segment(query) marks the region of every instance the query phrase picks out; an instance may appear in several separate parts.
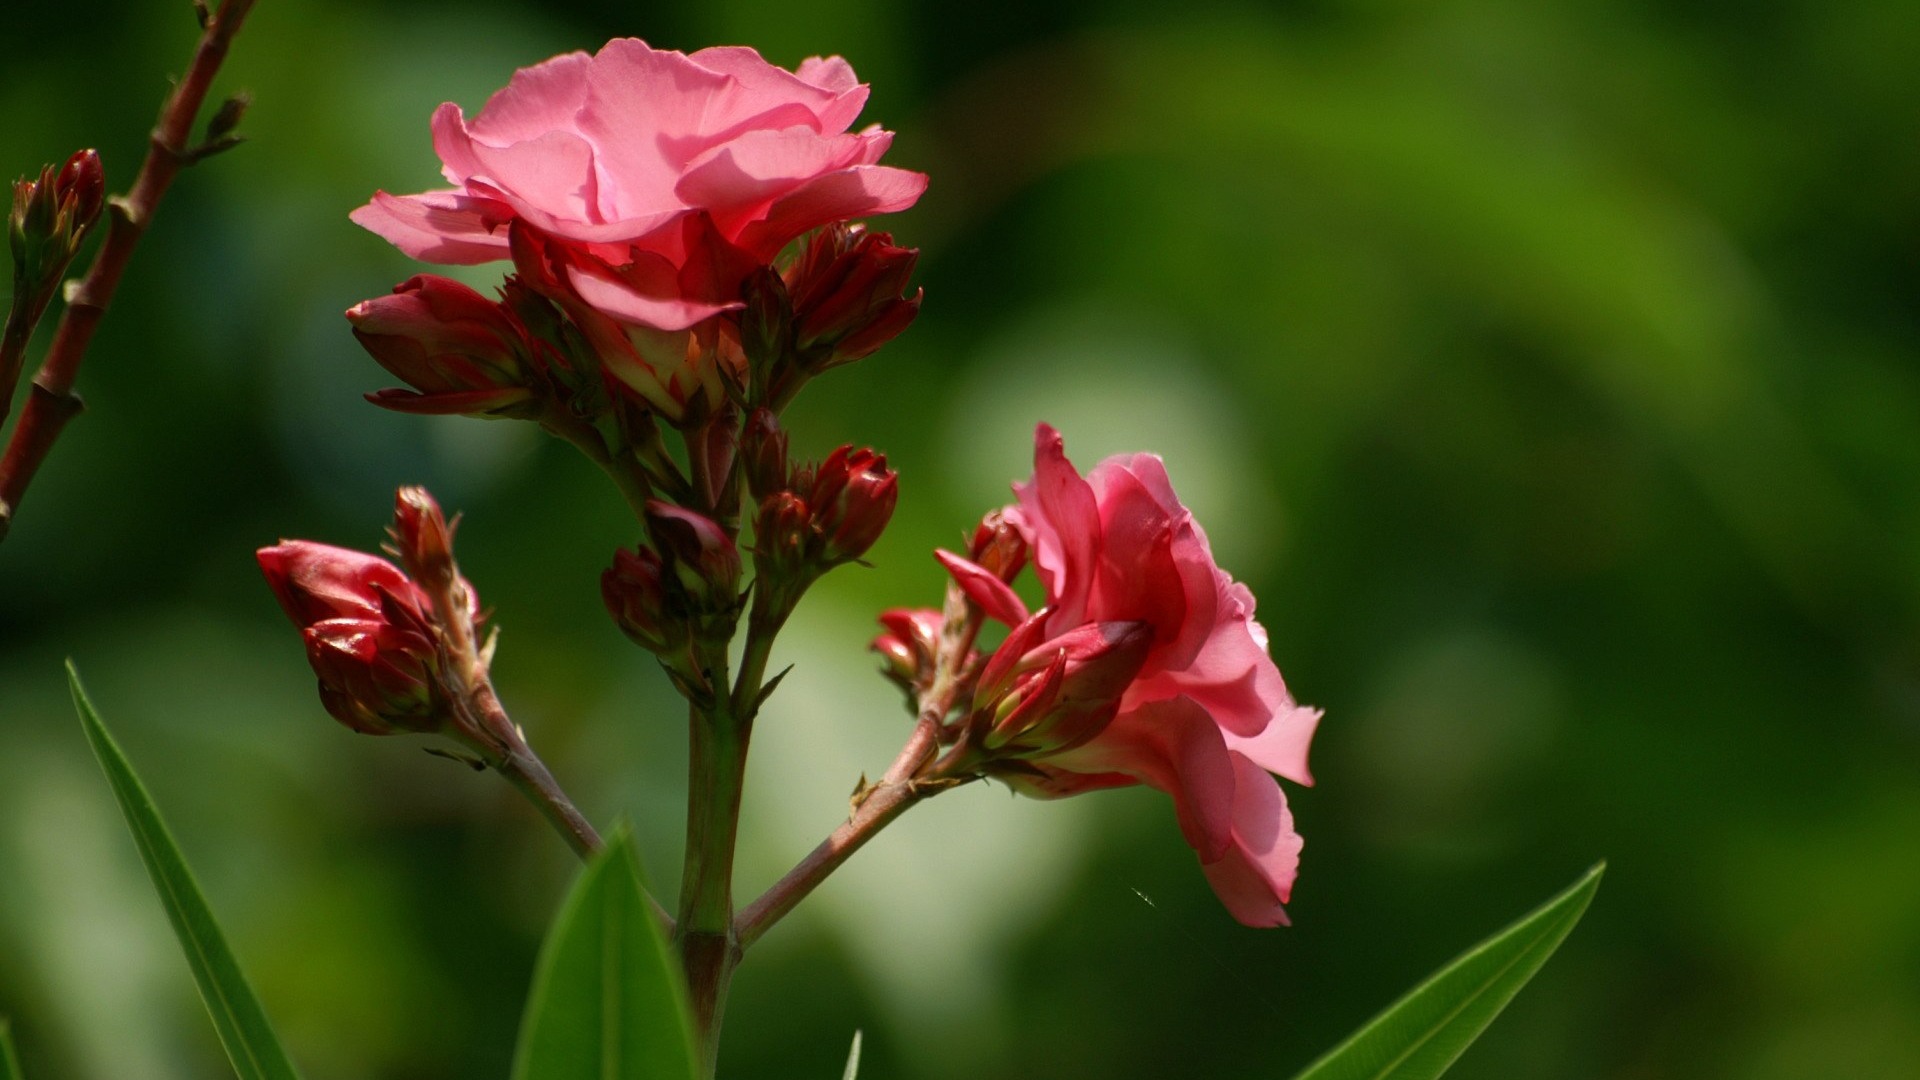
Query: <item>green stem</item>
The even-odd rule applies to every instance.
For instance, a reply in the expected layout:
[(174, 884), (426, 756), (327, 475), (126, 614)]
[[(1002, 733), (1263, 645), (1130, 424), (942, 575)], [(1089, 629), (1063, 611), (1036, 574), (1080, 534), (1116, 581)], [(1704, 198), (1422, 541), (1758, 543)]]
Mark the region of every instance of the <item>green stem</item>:
[(703, 1077), (712, 1077), (717, 1057), (719, 1032), (731, 978), (741, 952), (733, 935), (732, 875), (751, 725), (732, 708), (724, 646), (699, 649), (706, 684), (713, 689), (709, 700), (691, 705), (687, 832), (679, 912), (673, 941), (685, 974)]

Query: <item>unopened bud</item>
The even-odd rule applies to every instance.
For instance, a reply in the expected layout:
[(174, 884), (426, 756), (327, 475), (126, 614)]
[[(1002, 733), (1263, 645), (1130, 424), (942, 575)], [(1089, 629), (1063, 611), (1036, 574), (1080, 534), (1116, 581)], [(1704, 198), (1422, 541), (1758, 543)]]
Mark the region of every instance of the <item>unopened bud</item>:
[(813, 516), (805, 500), (791, 492), (779, 491), (762, 500), (755, 527), (755, 549), (759, 557), (756, 566), (771, 581), (804, 582), (819, 569), (812, 564), (817, 560)]
[(413, 389), (387, 389), (367, 396), (371, 402), (396, 411), (432, 414), (456, 413), (479, 416), (527, 416), (537, 411), (536, 390), (540, 385), (533, 339), (510, 307), (488, 299), (462, 284), (436, 275), (419, 275), (395, 287), (391, 295), (361, 302), (345, 312), (360, 343), (379, 364)]
[(717, 523), (698, 512), (657, 499), (646, 502), (647, 529), (661, 552), (666, 571), (673, 576), (693, 607), (705, 613), (729, 610), (736, 604), (742, 566), (738, 548)]
[(660, 555), (643, 545), (636, 551), (616, 550), (613, 563), (602, 575), (601, 584), (603, 600), (617, 625), (633, 641), (652, 652), (663, 655), (675, 652), (685, 645), (689, 636), (688, 620), (666, 578)]
[(90, 148), (74, 153), (60, 168), (45, 167), (37, 178), (15, 180), (9, 222), (9, 240), (14, 263), (16, 295), (37, 296), (36, 308), (42, 307), (67, 268), (85, 237), (99, 217), (105, 205), (105, 178), (98, 153)]
[(822, 540), (821, 555), (830, 564), (859, 558), (871, 547), (887, 526), (897, 502), (897, 475), (887, 465), (885, 456), (870, 449), (855, 450), (843, 445), (822, 462), (816, 471), (808, 502), (815, 514), (815, 527)]
[(429, 637), (384, 622), (335, 618), (315, 624), (303, 630), (309, 662), (317, 676), (322, 704), (332, 716), (353, 730), (373, 735), (440, 731), (447, 717), (436, 690), (437, 650)]
[(452, 528), (432, 495), (422, 486), (403, 486), (396, 491), (394, 520), (388, 529), (393, 551), (411, 576), (429, 590), (444, 588), (453, 582), (456, 574), (452, 550)]
[(779, 368), (787, 362), (792, 348), (792, 308), (785, 282), (771, 268), (762, 268), (747, 278), (743, 288), (745, 307), (739, 317), (740, 344), (747, 364), (752, 401), (765, 401)]
[(1028, 547), (1022, 534), (1007, 521), (1002, 510), (994, 510), (985, 515), (973, 533), (968, 546), (968, 559), (1004, 582), (1011, 582), (1025, 565), (1028, 555)]
[(234, 94), (223, 102), (208, 123), (207, 132), (208, 143), (217, 143), (233, 135), (252, 102), (252, 96), (244, 91)]
[(282, 607), (303, 636), (309, 663), (318, 678), (322, 703), (333, 716), (355, 730), (370, 734), (438, 731), (449, 718), (438, 680), (443, 664), (430, 602), (422, 590), (393, 564), (370, 554), (303, 541), (289, 541), (257, 552), (259, 564)]
[(741, 447), (742, 461), (750, 495), (756, 500), (764, 501), (776, 492), (787, 490), (789, 486), (788, 438), (772, 411), (759, 406), (749, 414), (742, 437)]
[(816, 371), (857, 360), (873, 352), (904, 330), (916, 317), (921, 300), (920, 291), (910, 298), (902, 297), (919, 252), (894, 245), (889, 234), (868, 232), (862, 225), (841, 223), (823, 227), (788, 272), (786, 280), (793, 304), (795, 344), (810, 371)]
[(910, 693), (918, 693), (932, 681), (937, 661), (938, 642), (943, 622), (942, 612), (931, 609), (889, 609), (878, 616), (884, 631), (873, 639), (870, 647), (883, 658), (882, 673)]

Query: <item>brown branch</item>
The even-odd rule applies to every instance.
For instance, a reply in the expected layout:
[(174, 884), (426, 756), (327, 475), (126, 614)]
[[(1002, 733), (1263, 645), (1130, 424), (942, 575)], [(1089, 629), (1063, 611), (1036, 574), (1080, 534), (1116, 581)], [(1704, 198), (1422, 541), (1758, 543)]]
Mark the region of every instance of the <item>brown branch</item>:
[(216, 74), (255, 0), (223, 0), (216, 12), (202, 17), (204, 29), (189, 70), (167, 99), (151, 136), (149, 149), (129, 195), (112, 201), (108, 235), (84, 277), (73, 287), (54, 338), (0, 462), (0, 540), (4, 537), (24, 493), (68, 422), (83, 409), (73, 387), (91, 339), (114, 294), (128, 262), (161, 199), (181, 169), (231, 144), (231, 137), (222, 132), (206, 145), (190, 145), (191, 132)]

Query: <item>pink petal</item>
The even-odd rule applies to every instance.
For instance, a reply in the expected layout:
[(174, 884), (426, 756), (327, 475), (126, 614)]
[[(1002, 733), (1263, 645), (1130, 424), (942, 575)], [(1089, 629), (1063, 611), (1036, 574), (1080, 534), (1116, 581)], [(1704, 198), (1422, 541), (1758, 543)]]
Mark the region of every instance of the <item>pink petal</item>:
[(349, 219), (385, 239), (416, 260), (442, 264), (470, 265), (508, 258), (507, 235), (503, 226), (513, 215), (512, 210), (495, 201), (472, 197), (455, 191), (437, 191), (398, 197), (380, 190), (368, 204), (352, 212)]
[(509, 195), (514, 205), (534, 208), (554, 223), (601, 224), (593, 150), (585, 140), (570, 132), (556, 131), (500, 149), (477, 141), (468, 143), (469, 157), (462, 162), (473, 167), (467, 179), (470, 188), (482, 183)]
[(971, 600), (982, 608), (986, 615), (1011, 627), (1017, 626), (1030, 617), (1024, 603), (1007, 584), (996, 575), (965, 558), (942, 549), (936, 549), (935, 557), (949, 572), (955, 581)]
[(916, 202), (927, 186), (926, 174), (886, 166), (860, 165), (815, 177), (772, 203), (764, 219), (744, 228), (736, 239), (742, 246), (768, 260), (793, 239), (810, 230), (826, 223), (904, 210)]
[(1284, 906), (1296, 878), (1303, 842), (1294, 829), (1292, 816), (1278, 784), (1261, 767), (1239, 754), (1233, 754), (1234, 778), (1232, 843), (1218, 860), (1203, 860), (1203, 870), (1219, 898), (1237, 920), (1248, 926), (1263, 927), (1288, 924)]
[(613, 318), (665, 331), (685, 330), (719, 313), (744, 307), (742, 302), (714, 303), (689, 299), (679, 294), (676, 271), (669, 265), (663, 270), (650, 260), (642, 260), (624, 274), (615, 276), (591, 266), (570, 266), (568, 272), (569, 281), (585, 303)]
[(808, 109), (813, 130), (825, 134), (838, 134), (848, 128), (864, 106), (868, 93), (845, 60), (835, 57), (824, 61), (815, 57), (803, 62), (795, 73), (766, 62), (753, 48), (735, 46), (707, 48), (691, 55), (691, 60), (707, 68), (729, 74), (741, 83), (742, 99), (733, 118), (737, 121), (740, 116), (766, 112), (769, 104), (799, 103)]
[(1199, 705), (1182, 697), (1144, 705), (1119, 713), (1094, 740), (1054, 758), (1057, 765), (1075, 772), (1127, 774), (1172, 796), (1185, 841), (1208, 863), (1220, 859), (1230, 845), (1233, 820), (1234, 766), (1218, 726)]
[(516, 71), (506, 86), (493, 94), (467, 127), (473, 138), (499, 148), (535, 138), (550, 131), (574, 131), (575, 116), (587, 98), (587, 75), (593, 59), (586, 52), (574, 51)]
[[(1101, 618), (1140, 620), (1153, 626), (1157, 646), (1176, 645), (1183, 636), (1183, 625), (1189, 619), (1181, 569), (1174, 560), (1174, 520), (1129, 473), (1110, 472), (1104, 492), (1095, 487), (1100, 509), (1101, 542), (1092, 609)], [(1211, 579), (1207, 599), (1211, 600)]]
[(822, 136), (804, 127), (749, 131), (693, 160), (675, 188), (675, 195), (688, 205), (711, 209), (725, 232), (735, 235), (750, 218), (758, 217), (771, 201), (792, 191), (818, 175), (876, 161), (890, 141), (850, 135)]
[(1085, 621), (1100, 538), (1099, 508), (1092, 490), (1065, 456), (1061, 433), (1043, 422), (1035, 430), (1035, 473), (1030, 483), (1015, 485), (1020, 511), (1015, 523), (1029, 529), (1035, 563), (1055, 612), (1052, 625), (1064, 630)]
[(1231, 750), (1251, 760), (1265, 770), (1306, 786), (1312, 786), (1314, 782), (1308, 763), (1310, 743), (1323, 714), (1320, 709), (1290, 704), (1277, 711), (1264, 730), (1253, 736), (1242, 736), (1223, 729), (1223, 737)]
[(640, 216), (677, 203), (671, 193), (685, 159), (669, 149), (678, 140), (702, 136), (713, 101), (735, 84), (729, 77), (695, 63), (679, 52), (653, 50), (637, 39), (618, 39), (608, 42), (594, 57), (586, 77), (587, 93), (577, 115), (577, 130), (593, 144), (603, 180), (614, 196), (614, 209), (622, 216)]

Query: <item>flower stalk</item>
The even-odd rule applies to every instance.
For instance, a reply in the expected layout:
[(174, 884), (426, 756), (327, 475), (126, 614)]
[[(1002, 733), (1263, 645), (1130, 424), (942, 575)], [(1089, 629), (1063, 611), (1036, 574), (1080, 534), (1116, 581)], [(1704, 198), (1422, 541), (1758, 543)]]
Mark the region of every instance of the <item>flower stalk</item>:
[(166, 100), (136, 180), (127, 196), (109, 201), (107, 237), (84, 277), (72, 288), (56, 333), (0, 460), (0, 541), (5, 538), (25, 492), (66, 426), (84, 408), (73, 388), (91, 340), (113, 297), (132, 254), (150, 224), (160, 201), (181, 169), (236, 144), (232, 129), (240, 107), (224, 106), (205, 143), (191, 143), (192, 131), (215, 77), (255, 0), (225, 0), (203, 16), (203, 31), (189, 69)]

